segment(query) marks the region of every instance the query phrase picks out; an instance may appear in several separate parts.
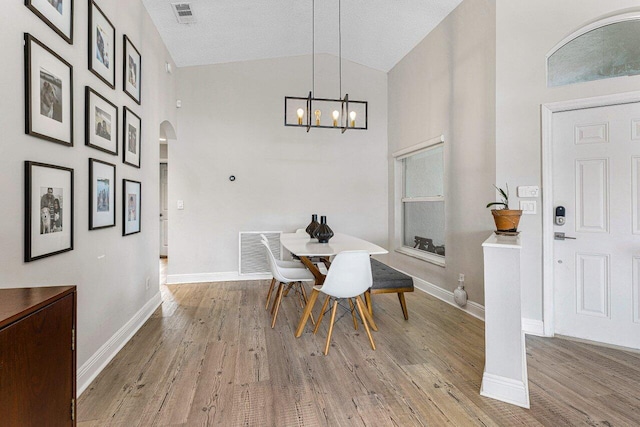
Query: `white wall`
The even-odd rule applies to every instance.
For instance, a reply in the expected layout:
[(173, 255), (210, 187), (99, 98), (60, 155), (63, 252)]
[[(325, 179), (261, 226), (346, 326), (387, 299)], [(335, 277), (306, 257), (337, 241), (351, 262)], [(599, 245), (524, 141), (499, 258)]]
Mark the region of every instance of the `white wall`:
[[(2, 133), (0, 144), (0, 184), (3, 206), (0, 224), (0, 288), (73, 284), (78, 286), (77, 355), (79, 369), (149, 301), (158, 297), (158, 136), (160, 122), (165, 119), (175, 122), (175, 79), (164, 72), (164, 63), (171, 60), (152, 22), (140, 1), (122, 0), (97, 2), (116, 27), (116, 90), (110, 89), (87, 70), (87, 18), (88, 2), (75, 0), (74, 45), (69, 45), (19, 1), (3, 2), (3, 10), (0, 16), (0, 38), (3, 58), (0, 64), (0, 94), (0, 126)], [(24, 160), (30, 160), (70, 167), (75, 170), (74, 251), (27, 263), (23, 263), (24, 191)], [(74, 147), (68, 147), (24, 135), (24, 81), (23, 32), (29, 32), (72, 64), (74, 68)], [(142, 118), (142, 169), (136, 169), (122, 163), (121, 156), (112, 156), (84, 146), (84, 85), (89, 85), (120, 107), (120, 126), (122, 126), (122, 106), (126, 105)], [(88, 161), (90, 157), (116, 164), (116, 227), (88, 232)], [(122, 33), (128, 35), (142, 55), (142, 105), (138, 106), (122, 90)], [(124, 177), (142, 182), (142, 233), (122, 238), (121, 202), (122, 181)], [(150, 290), (145, 290), (145, 280), (148, 276), (151, 282)]]
[(493, 229), (492, 217), (484, 205), (494, 200), (495, 162), (495, 2), (491, 0), (466, 0), (389, 72), (389, 148), (390, 170), (388, 184), (391, 196), (389, 208), (390, 246), (394, 243), (394, 224), (402, 219), (395, 218), (393, 205), (394, 193), (393, 152), (445, 134), (445, 164), (446, 268), (441, 267), (397, 253), (391, 253), (386, 260), (392, 265), (451, 292), (457, 285), (458, 272), (466, 275), (466, 287), (470, 300), (484, 304), (482, 243)]
[[(571, 0), (557, 1), (497, 0), (496, 13), (497, 18), (496, 43), (496, 181), (499, 185), (508, 182), (511, 190), (521, 185), (541, 185), (541, 125), (540, 108), (541, 104), (564, 100), (576, 99), (637, 90), (640, 85), (640, 76), (609, 79), (552, 88), (546, 88), (545, 56), (557, 43), (576, 30), (603, 17), (628, 11), (634, 6), (638, 11), (638, 2), (634, 0)], [(519, 227), (522, 232), (522, 281), (523, 317), (542, 321), (542, 216), (539, 212), (536, 216), (523, 216)], [(513, 203), (517, 206), (518, 198), (513, 196)]]
[[(239, 231), (278, 230), (290, 231), (307, 226), (313, 213), (328, 216), (328, 223), (333, 230), (361, 237), (386, 246), (387, 236), (387, 74), (345, 61), (343, 65), (343, 89), (352, 99), (369, 101), (369, 129), (365, 131), (348, 131), (343, 134), (333, 129), (313, 129), (308, 133), (302, 128), (284, 127), (284, 96), (306, 96), (311, 88), (311, 57), (296, 57), (185, 68), (178, 70), (178, 98), (183, 102), (179, 114), (178, 142), (169, 142), (169, 195), (170, 211), (169, 242), (169, 280), (181, 280), (175, 275), (238, 272), (238, 235)], [(337, 60), (334, 56), (316, 55), (316, 97), (338, 98)], [(184, 200), (184, 210), (176, 210), (176, 200)], [(235, 175), (237, 181), (229, 182), (229, 175)]]

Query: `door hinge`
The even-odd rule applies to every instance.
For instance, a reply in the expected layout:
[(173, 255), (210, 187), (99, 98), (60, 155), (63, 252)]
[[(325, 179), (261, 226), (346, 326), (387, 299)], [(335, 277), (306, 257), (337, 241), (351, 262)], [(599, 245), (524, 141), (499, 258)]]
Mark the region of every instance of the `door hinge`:
[(72, 398), (71, 401), (71, 420), (74, 421), (75, 421), (75, 399)]
[(71, 347), (72, 351), (75, 351), (75, 328), (72, 328), (72, 340)]

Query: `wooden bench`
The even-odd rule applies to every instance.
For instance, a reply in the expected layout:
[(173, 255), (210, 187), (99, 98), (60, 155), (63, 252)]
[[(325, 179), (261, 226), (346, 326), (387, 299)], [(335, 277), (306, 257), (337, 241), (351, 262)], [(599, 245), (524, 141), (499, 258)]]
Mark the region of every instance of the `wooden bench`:
[(408, 320), (408, 313), (404, 296), (404, 292), (414, 292), (413, 278), (372, 258), (371, 259), (372, 276), (373, 280), (372, 287), (365, 293), (366, 303), (370, 314), (373, 315), (373, 310), (371, 300), (371, 294), (397, 293), (405, 320)]

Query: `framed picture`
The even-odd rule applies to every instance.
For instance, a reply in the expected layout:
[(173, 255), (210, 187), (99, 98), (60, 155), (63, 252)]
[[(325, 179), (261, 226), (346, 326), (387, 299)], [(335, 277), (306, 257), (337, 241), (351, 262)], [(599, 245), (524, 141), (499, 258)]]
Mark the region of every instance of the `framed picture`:
[(118, 155), (118, 107), (88, 86), (86, 86), (85, 93), (85, 144), (91, 147), (114, 155)]
[(88, 66), (90, 70), (110, 87), (115, 90), (115, 28), (99, 7), (96, 4), (94, 0), (90, 0), (89, 7), (89, 61)]
[(50, 141), (73, 147), (73, 69), (70, 64), (38, 40), (29, 34), (25, 32), (25, 108), (25, 132), (30, 135)]
[(25, 0), (25, 5), (35, 14), (66, 41), (70, 44), (73, 44), (73, 14), (74, 0)]
[(123, 36), (124, 55), (123, 62), (124, 66), (123, 83), (123, 89), (137, 104), (141, 104), (141, 56), (139, 52), (126, 35)]
[(141, 182), (123, 179), (123, 236), (124, 236), (141, 232)]
[(112, 164), (95, 159), (89, 158), (89, 230), (111, 227), (115, 226), (116, 198), (115, 190), (116, 182), (116, 166)]
[(25, 248), (24, 261), (28, 262), (72, 250), (73, 246), (73, 210), (74, 174), (73, 169), (41, 163), (25, 161)]
[(139, 168), (140, 168), (141, 133), (141, 118), (138, 116), (125, 106), (124, 108), (124, 114), (123, 147), (123, 163)]

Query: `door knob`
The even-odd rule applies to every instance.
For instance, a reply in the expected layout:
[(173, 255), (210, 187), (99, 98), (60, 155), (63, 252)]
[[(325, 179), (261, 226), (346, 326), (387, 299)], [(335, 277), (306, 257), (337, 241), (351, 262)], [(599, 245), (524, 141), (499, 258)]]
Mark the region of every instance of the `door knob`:
[(555, 232), (554, 235), (554, 240), (563, 240), (568, 239), (575, 240), (576, 238), (574, 237), (566, 236), (564, 232)]

